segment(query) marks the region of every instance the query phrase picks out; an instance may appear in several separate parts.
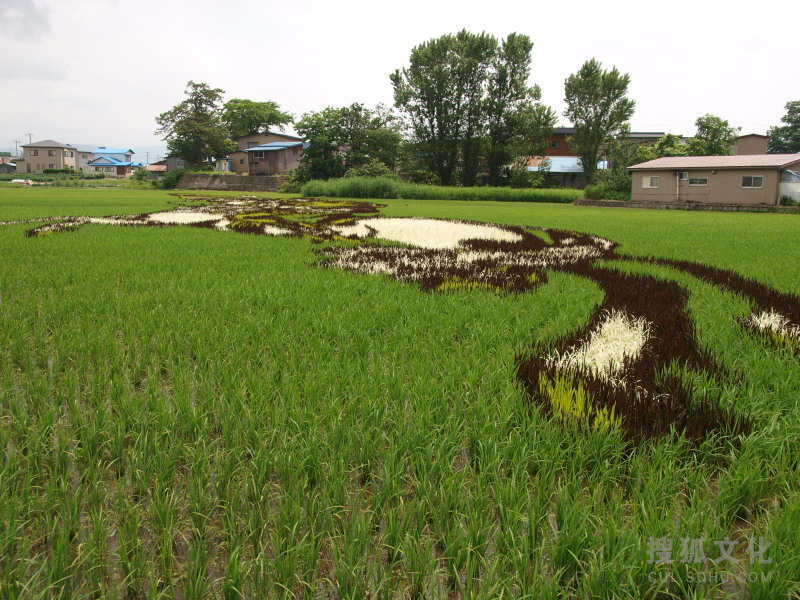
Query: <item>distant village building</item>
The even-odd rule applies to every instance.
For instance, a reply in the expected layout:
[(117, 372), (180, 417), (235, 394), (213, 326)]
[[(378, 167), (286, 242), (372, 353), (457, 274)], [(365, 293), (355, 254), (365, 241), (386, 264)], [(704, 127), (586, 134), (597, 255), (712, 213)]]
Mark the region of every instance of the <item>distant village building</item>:
[(632, 177), (631, 200), (671, 203), (679, 202), (716, 203), (750, 205), (778, 205), (783, 196), (800, 197), (800, 154), (759, 154), (752, 155), (664, 157), (629, 167)]

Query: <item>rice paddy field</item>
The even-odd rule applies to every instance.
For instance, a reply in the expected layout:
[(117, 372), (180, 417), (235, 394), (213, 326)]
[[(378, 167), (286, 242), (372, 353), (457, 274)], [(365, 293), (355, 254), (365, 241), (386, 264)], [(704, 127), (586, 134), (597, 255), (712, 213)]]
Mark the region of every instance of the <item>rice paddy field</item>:
[[(0, 188), (0, 599), (99, 598), (505, 598), (800, 599), (800, 217), (793, 215), (623, 210), (545, 204), (407, 200), (294, 200), (288, 195), (173, 195), (161, 190)], [(418, 238), (423, 231), (448, 231), (438, 246)]]

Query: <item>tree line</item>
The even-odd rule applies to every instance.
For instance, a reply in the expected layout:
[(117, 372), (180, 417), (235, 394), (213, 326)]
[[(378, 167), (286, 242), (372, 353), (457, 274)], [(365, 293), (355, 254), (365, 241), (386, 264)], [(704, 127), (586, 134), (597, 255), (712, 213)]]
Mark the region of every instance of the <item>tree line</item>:
[[(533, 43), (528, 36), (512, 32), (504, 39), (462, 31), (423, 42), (412, 49), (407, 66), (390, 74), (396, 112), (382, 104), (371, 108), (359, 103), (304, 114), (297, 120), (273, 101), (259, 102), (235, 98), (223, 103), (223, 90), (189, 80), (185, 100), (157, 117), (157, 134), (165, 136), (169, 152), (196, 166), (209, 157), (223, 157), (236, 148), (235, 138), (293, 124), (298, 134), (310, 144), (293, 176), (298, 181), (335, 178), (350, 175), (391, 175), (399, 171), (413, 180), (444, 185), (496, 185), (541, 186), (543, 176), (527, 171), (531, 158), (544, 156), (558, 117), (552, 108), (541, 103), (541, 87), (531, 83)], [(687, 142), (670, 133), (649, 147), (633, 142), (627, 136), (636, 104), (628, 95), (630, 77), (615, 67), (607, 70), (596, 60), (591, 58), (565, 80), (565, 116), (575, 128), (567, 143), (579, 157), (589, 184), (602, 182), (614, 188), (625, 188), (628, 165), (664, 156), (730, 154), (739, 131), (721, 118), (707, 113), (696, 120), (697, 134)], [(784, 125), (770, 128), (769, 152), (800, 152), (800, 101), (787, 103)], [(610, 161), (611, 169), (599, 171), (596, 167), (602, 158)]]

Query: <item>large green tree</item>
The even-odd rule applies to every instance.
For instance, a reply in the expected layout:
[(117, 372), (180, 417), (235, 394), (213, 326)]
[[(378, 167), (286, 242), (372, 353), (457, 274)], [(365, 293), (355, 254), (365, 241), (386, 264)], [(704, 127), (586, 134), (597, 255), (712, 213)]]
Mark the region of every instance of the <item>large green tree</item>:
[(309, 147), (304, 152), (297, 175), (300, 180), (324, 179), (343, 176), (349, 169), (356, 169), (377, 161), (394, 170), (398, 159), (401, 141), (397, 120), (386, 107), (379, 105), (374, 109), (366, 108), (363, 104), (355, 103), (348, 106), (337, 108), (329, 107), (320, 112), (305, 113), (295, 126), (298, 133), (309, 142)]
[(223, 90), (216, 88), (210, 88), (207, 84), (188, 81), (186, 88), (186, 99), (171, 109), (159, 115), (156, 119), (158, 126), (156, 134), (165, 136), (169, 153), (184, 160), (191, 165), (199, 165), (205, 160), (211, 157), (222, 157), (235, 148), (228, 131), (221, 119)]
[(281, 111), (279, 105), (272, 101), (260, 102), (244, 99), (232, 99), (225, 103), (221, 117), (232, 138), (236, 138), (246, 135), (265, 132), (271, 127), (277, 127), (281, 130), (293, 121), (292, 115)]
[(513, 162), (519, 163), (535, 149), (534, 155), (544, 155), (546, 141), (552, 133), (552, 129), (555, 124), (555, 113), (549, 108), (536, 103), (542, 95), (539, 85), (530, 86), (532, 41), (525, 35), (511, 33), (502, 43), (495, 55), (488, 82), (486, 109), (487, 121), (487, 159), (490, 185), (498, 185), (502, 168)]
[(687, 154), (691, 156), (704, 156), (731, 155), (740, 129), (730, 126), (729, 122), (711, 114), (699, 116), (695, 123), (697, 130), (696, 135), (688, 141)]
[(409, 118), (418, 156), (428, 169), (436, 173), (442, 185), (451, 185), (462, 153), (469, 171), (476, 162), (484, 111), (486, 76), (497, 41), (486, 33), (478, 35), (463, 30), (454, 35), (445, 35), (420, 44), (412, 49), (408, 67), (394, 72), (390, 76), (394, 91), (395, 106), (404, 111)]
[(800, 100), (796, 101), (790, 101), (785, 104), (786, 113), (782, 119), (784, 126), (776, 126), (769, 129), (768, 134), (769, 138), (767, 148), (767, 153), (796, 153), (800, 152)]
[(596, 179), (597, 162), (601, 159), (603, 147), (622, 132), (633, 114), (636, 102), (627, 98), (630, 77), (626, 74), (622, 74), (615, 68), (609, 71), (603, 70), (600, 62), (593, 59), (584, 63), (578, 72), (569, 76), (565, 83), (565, 99), (567, 107), (564, 114), (572, 122), (576, 132), (571, 138), (570, 143), (579, 155), (588, 183)]
[(539, 87), (529, 85), (532, 43), (528, 36), (513, 33), (500, 42), (494, 37), (485, 33), (475, 34), (463, 30), (454, 35), (445, 35), (425, 42), (412, 49), (408, 67), (391, 74), (396, 106), (407, 115), (412, 131), (413, 154), (424, 170), (434, 172), (443, 186), (458, 181), (465, 185), (474, 185), (485, 161), (491, 185), (498, 184), (503, 166), (514, 161), (519, 135), (517, 125), (525, 124), (541, 94)]

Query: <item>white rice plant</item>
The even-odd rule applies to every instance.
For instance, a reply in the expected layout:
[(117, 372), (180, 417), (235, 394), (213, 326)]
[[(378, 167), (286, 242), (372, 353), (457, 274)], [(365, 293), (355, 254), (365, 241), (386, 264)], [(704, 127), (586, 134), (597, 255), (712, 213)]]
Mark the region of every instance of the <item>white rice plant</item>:
[(612, 311), (598, 328), (590, 334), (590, 339), (581, 346), (570, 350), (561, 355), (552, 357), (550, 361), (558, 370), (571, 370), (576, 369), (585, 370), (597, 377), (612, 382), (622, 369), (626, 360), (636, 360), (650, 335), (650, 325), (644, 318), (633, 318), (621, 312)]

